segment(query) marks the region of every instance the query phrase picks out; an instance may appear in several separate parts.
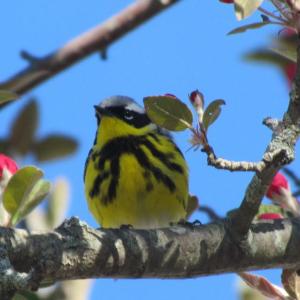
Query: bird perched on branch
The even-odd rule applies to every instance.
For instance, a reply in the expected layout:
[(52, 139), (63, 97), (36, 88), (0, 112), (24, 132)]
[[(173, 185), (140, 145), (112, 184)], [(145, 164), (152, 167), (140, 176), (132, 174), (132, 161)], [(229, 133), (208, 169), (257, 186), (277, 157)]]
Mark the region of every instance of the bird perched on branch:
[(132, 99), (124, 96), (114, 96), (105, 100), (95, 107), (98, 127), (93, 146), (90, 151), (86, 162), (84, 176), (86, 196), (90, 211), (103, 228), (118, 228), (124, 225), (132, 226), (136, 228), (150, 228), (167, 227), (172, 223), (176, 223), (186, 218), (186, 209), (188, 198), (188, 171), (185, 159), (167, 131), (163, 130), (150, 121), (143, 108)]

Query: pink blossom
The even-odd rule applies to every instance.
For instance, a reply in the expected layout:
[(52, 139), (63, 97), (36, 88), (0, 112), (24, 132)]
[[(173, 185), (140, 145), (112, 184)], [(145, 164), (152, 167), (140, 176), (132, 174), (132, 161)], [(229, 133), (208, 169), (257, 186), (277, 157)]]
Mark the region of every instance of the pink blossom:
[(6, 173), (10, 173), (8, 174), (13, 175), (18, 169), (18, 167), (15, 161), (9, 157), (5, 155), (0, 153), (0, 180), (2, 180)]
[(264, 214), (260, 214), (258, 217), (259, 220), (266, 220), (279, 219), (283, 219), (283, 216), (281, 214), (277, 213), (262, 213)]
[(266, 196), (272, 200), (272, 202), (278, 205), (282, 208), (290, 212), (296, 217), (300, 216), (300, 206), (297, 200), (293, 195), (288, 182), (284, 175), (278, 172), (274, 177), (272, 182), (270, 185), (266, 194)]
[(274, 176), (272, 183), (270, 185), (266, 194), (268, 198), (272, 199), (278, 195), (282, 195), (282, 189), (289, 190), (289, 187), (288, 182), (284, 175), (279, 172)]

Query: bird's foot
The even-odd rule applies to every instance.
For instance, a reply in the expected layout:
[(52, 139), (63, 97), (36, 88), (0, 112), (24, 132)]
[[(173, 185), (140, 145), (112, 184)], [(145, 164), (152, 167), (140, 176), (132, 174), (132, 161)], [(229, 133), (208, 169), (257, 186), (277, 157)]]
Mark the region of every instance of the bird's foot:
[(203, 224), (198, 220), (194, 220), (196, 221), (190, 222), (185, 220), (181, 220), (177, 223), (171, 223), (171, 227), (173, 225), (177, 225), (189, 227), (191, 229), (193, 229), (198, 226), (200, 226)]
[(122, 224), (120, 227), (120, 229), (133, 229), (134, 228), (133, 225), (129, 224)]

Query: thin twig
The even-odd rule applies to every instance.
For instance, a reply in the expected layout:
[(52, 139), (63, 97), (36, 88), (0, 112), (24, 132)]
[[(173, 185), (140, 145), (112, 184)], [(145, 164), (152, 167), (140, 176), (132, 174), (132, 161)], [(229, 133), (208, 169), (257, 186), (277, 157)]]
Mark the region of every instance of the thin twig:
[(221, 216), (218, 215), (211, 207), (203, 205), (201, 205), (198, 209), (198, 211), (202, 212), (207, 214), (211, 221), (217, 221), (222, 219)]
[(203, 146), (201, 151), (207, 153), (207, 159), (208, 165), (212, 166), (216, 168), (231, 171), (248, 171), (261, 172), (266, 166), (267, 161), (263, 160), (258, 162), (237, 161), (233, 161), (217, 157), (211, 145), (209, 144), (207, 134), (200, 121), (199, 125), (200, 129), (195, 128), (191, 127), (190, 129), (194, 135), (193, 139), (195, 143), (194, 147), (198, 147)]
[(214, 154), (210, 152), (207, 152), (208, 158), (207, 156), (208, 165), (214, 166), (215, 168), (220, 169), (228, 170), (233, 172), (234, 171), (249, 171), (260, 172), (265, 168), (266, 164), (264, 161), (255, 162), (239, 161), (233, 161), (221, 158), (216, 158)]
[(281, 2), (279, 2), (276, 0), (271, 0), (271, 1), (273, 4), (278, 10), (282, 16), (285, 16), (283, 17), (287, 20), (285, 21), (289, 21), (291, 18), (290, 14), (286, 12), (284, 7), (282, 7)]
[(23, 50), (22, 55), (26, 60), (30, 62), (30, 65), (13, 76), (0, 84), (0, 89), (8, 89), (20, 95), (24, 94), (36, 86), (85, 58), (93, 53), (101, 51), (126, 34), (165, 9), (179, 1), (177, 0), (170, 0), (166, 1), (160, 0), (141, 0), (135, 2), (118, 14), (112, 17), (102, 24), (79, 36), (69, 42), (61, 48), (54, 52), (39, 59)]
[(266, 15), (272, 18), (282, 22), (286, 22), (287, 21), (283, 18), (280, 18), (282, 17), (276, 15), (271, 12), (270, 12), (265, 9), (261, 7), (259, 7), (258, 10), (265, 15)]

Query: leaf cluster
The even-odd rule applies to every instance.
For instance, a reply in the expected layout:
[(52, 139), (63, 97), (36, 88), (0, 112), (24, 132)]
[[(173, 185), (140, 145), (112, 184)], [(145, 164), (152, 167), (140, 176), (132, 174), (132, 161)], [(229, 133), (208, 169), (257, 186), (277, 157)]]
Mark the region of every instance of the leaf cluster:
[(41, 138), (37, 137), (37, 131), (39, 123), (39, 115), (38, 106), (36, 100), (34, 99), (28, 102), (16, 117), (11, 126), (8, 136), (0, 139), (0, 151), (14, 157), (23, 157), (29, 154), (32, 154), (38, 162), (42, 162), (56, 159), (64, 157), (74, 153), (78, 146), (77, 141), (72, 137), (62, 134), (50, 134)]

